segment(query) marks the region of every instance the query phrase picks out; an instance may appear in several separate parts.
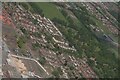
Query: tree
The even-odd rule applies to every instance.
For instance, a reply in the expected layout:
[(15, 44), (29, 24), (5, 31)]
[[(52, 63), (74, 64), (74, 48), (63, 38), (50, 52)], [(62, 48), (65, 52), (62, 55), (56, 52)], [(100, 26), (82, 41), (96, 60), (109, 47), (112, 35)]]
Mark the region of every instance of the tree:
[(59, 77), (59, 73), (58, 70), (54, 69), (53, 73), (52, 71), (52, 75), (53, 75), (58, 78)]
[(39, 32), (34, 32), (33, 34), (34, 36), (39, 38), (40, 36), (41, 38), (41, 33)]
[(37, 41), (36, 43), (32, 43), (32, 46), (34, 50), (35, 50), (41, 47), (41, 46)]
[(37, 3), (30, 2), (32, 3), (28, 3), (31, 5), (34, 12), (39, 14), (43, 16), (44, 14), (43, 15), (43, 10), (37, 6), (40, 6), (35, 4)]
[(61, 68), (59, 66), (57, 69), (60, 75), (64, 74), (63, 73)]
[(55, 18), (52, 19), (53, 22), (56, 23), (63, 25), (64, 25), (68, 24), (63, 20), (61, 20), (55, 17)]
[(29, 35), (28, 31), (24, 28), (22, 27), (20, 27), (20, 29), (26, 36)]
[(33, 19), (31, 20), (33, 23), (34, 24), (36, 25), (38, 21), (36, 20), (38, 19)]
[(38, 61), (39, 61), (40, 64), (45, 65), (46, 61), (45, 57), (40, 57)]
[(70, 70), (74, 70), (76, 68), (72, 65), (74, 64), (70, 64), (68, 65), (70, 69)]
[(20, 36), (22, 37), (19, 37), (17, 43), (19, 48), (23, 48), (25, 43), (26, 43), (26, 38), (24, 36)]
[(19, 4), (23, 6), (21, 7), (24, 7), (27, 11), (29, 8), (29, 7), (27, 3), (21, 3)]
[(63, 15), (63, 16), (67, 17), (68, 15), (66, 11), (62, 9), (61, 12)]

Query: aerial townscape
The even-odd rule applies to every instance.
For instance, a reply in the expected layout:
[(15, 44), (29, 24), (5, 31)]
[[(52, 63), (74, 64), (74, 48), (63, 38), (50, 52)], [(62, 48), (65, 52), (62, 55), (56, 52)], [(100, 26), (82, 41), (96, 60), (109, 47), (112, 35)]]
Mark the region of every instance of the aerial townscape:
[(2, 61), (0, 65), (0, 75), (3, 79), (16, 78), (44, 78), (53, 80), (55, 78), (62, 78), (69, 79), (73, 78), (76, 80), (81, 79), (90, 80), (94, 80), (93, 78), (99, 79), (100, 78), (119, 78), (120, 69), (119, 60), (120, 60), (119, 51), (118, 51), (120, 47), (119, 42), (120, 21), (118, 16), (120, 12), (119, 10), (120, 6), (120, 2), (11, 2), (2, 2), (2, 14), (0, 14), (0, 21), (2, 21), (2, 38), (0, 35), (0, 44), (1, 42), (0, 49), (1, 52), (0, 57)]

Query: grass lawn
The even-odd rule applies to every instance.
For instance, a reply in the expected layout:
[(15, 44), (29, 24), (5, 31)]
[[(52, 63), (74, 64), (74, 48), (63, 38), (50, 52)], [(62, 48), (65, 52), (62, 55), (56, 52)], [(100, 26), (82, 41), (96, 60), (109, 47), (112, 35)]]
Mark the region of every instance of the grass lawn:
[[(43, 10), (43, 15), (44, 13), (45, 17), (52, 19), (56, 17), (57, 18), (63, 20), (65, 20), (66, 22), (66, 20), (59, 10), (58, 8), (57, 10), (57, 6), (55, 4), (51, 3), (40, 2), (38, 3), (33, 3), (31, 4), (36, 4), (36, 5), (38, 8), (39, 10), (39, 8)], [(33, 6), (32, 5), (32, 7), (33, 7)]]

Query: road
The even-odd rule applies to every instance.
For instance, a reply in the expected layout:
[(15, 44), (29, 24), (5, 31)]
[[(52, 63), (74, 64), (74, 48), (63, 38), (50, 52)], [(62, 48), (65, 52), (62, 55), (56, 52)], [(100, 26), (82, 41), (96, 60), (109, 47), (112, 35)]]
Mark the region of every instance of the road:
[(31, 60), (35, 62), (45, 71), (48, 76), (49, 74), (43, 66), (36, 60), (32, 58), (29, 58), (16, 55), (10, 54), (8, 55), (10, 56), (20, 58), (24, 59)]
[[(4, 56), (3, 60), (3, 64), (6, 63), (6, 60), (8, 57), (9, 56), (15, 57), (23, 59), (31, 60), (37, 63), (44, 71), (48, 76), (49, 74), (46, 70), (38, 61), (34, 59), (21, 56), (15, 55), (8, 53), (9, 49), (4, 41), (3, 42), (4, 49), (3, 52), (3, 58)], [(18, 74), (20, 73), (15, 73)], [(14, 74), (13, 75), (14, 77)], [(17, 75), (17, 77), (18, 77), (18, 76)], [(19, 77), (20, 77), (20, 76), (19, 75)]]

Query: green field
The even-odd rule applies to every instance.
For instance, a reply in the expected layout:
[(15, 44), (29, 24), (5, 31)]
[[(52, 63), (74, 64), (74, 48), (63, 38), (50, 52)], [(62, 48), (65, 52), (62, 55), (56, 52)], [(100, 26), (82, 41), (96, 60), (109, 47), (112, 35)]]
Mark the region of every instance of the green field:
[[(38, 9), (42, 9), (43, 11), (43, 15), (44, 13), (45, 17), (52, 19), (56, 17), (57, 18), (61, 20), (67, 21), (66, 20), (59, 10), (58, 8), (57, 10), (57, 6), (55, 4), (51, 3), (47, 3), (41, 2), (43, 3), (38, 2), (40, 3), (31, 3), (37, 5), (35, 7)], [(34, 8), (34, 6), (31, 7)]]

